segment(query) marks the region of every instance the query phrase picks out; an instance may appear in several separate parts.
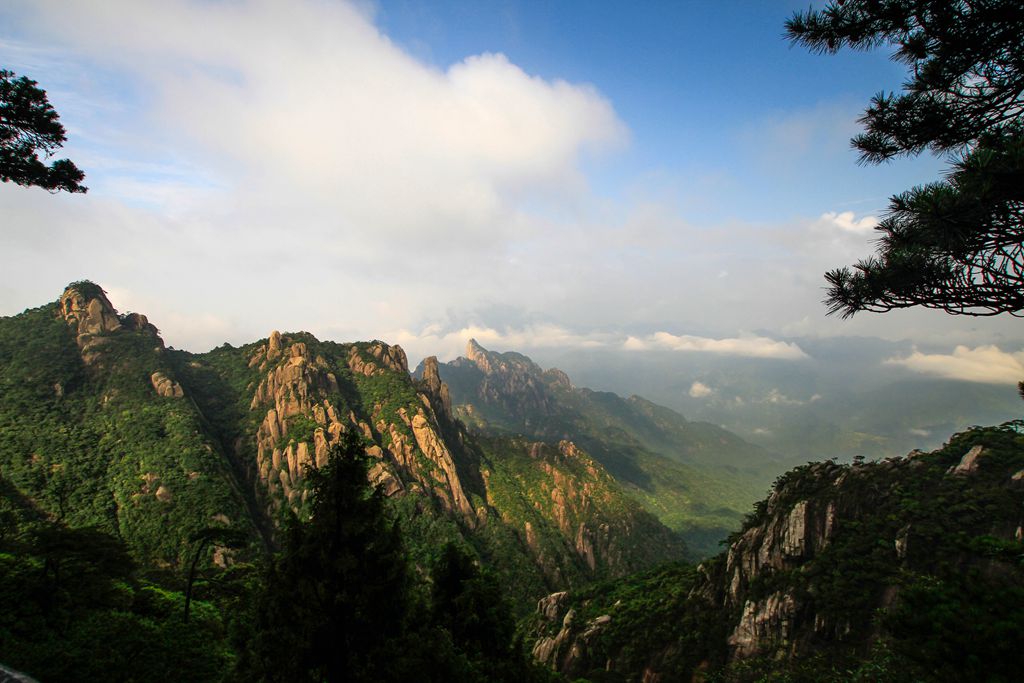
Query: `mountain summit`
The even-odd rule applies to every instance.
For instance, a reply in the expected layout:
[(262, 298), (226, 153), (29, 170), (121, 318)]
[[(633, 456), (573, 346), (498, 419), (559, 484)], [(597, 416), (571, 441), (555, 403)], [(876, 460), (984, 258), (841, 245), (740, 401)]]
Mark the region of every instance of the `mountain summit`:
[[(687, 421), (682, 415), (636, 396), (625, 399), (614, 394), (575, 387), (567, 374), (555, 368), (545, 370), (522, 353), (489, 351), (472, 338), (467, 344), (466, 355), (439, 366), (439, 375), (449, 385), (454, 414), (476, 433), (484, 435), (521, 435), (527, 438), (553, 441), (570, 440), (585, 449), (617, 479), (627, 493), (664, 523), (681, 533), (697, 554), (714, 553), (720, 540), (741, 522), (742, 516), (782, 466), (778, 457), (711, 423)], [(415, 373), (421, 377), (426, 370), (422, 364)]]

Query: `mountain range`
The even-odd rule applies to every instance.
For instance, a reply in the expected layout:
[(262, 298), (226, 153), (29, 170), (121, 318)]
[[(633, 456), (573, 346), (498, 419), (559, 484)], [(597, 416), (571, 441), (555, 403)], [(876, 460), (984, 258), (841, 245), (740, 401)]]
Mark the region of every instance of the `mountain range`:
[[(377, 340), (346, 343), (319, 340), (307, 332), (271, 333), (262, 340), (195, 353), (168, 348), (145, 314), (118, 313), (98, 284), (74, 282), (53, 302), (0, 321), (0, 660), (36, 673), (92, 677), (107, 669), (96, 643), (110, 641), (119, 668), (146, 666), (142, 677), (182, 672), (186, 680), (220, 680), (251, 665), (254, 643), (275, 643), (294, 624), (244, 625), (255, 595), (284, 595), (270, 613), (314, 596), (280, 584), (273, 570), (256, 581), (252, 568), (297, 547), (302, 527), (318, 522), (319, 474), (355, 442), (375, 499), (387, 507), (393, 542), (413, 569), (438, 629), (406, 633), (447, 634), (448, 662), (462, 662), (465, 680), (480, 680), (489, 656), (473, 649), (473, 633), (513, 638), (498, 609), (506, 598), (520, 621), (516, 643), (563, 680), (669, 681), (1014, 680), (1024, 665), (1017, 642), (1024, 627), (1024, 425), (1019, 421), (957, 433), (939, 448), (874, 461), (830, 459), (799, 465), (710, 422), (694, 421), (649, 400), (580, 388), (561, 369), (544, 369), (522, 354), (492, 352), (470, 340), (464, 356), (443, 364), (429, 356), (411, 373), (403, 348)], [(500, 680), (538, 680), (509, 664), (518, 655), (503, 639), (496, 656), (508, 666)], [(414, 668), (434, 655), (426, 644), (405, 661)], [(59, 647), (74, 664), (69, 670), (51, 653)], [(376, 586), (386, 598), (398, 583)], [(295, 613), (317, 617), (312, 603)]]
[[(212, 525), (245, 531), (253, 547), (275, 547), (277, 530), (288, 516), (308, 514), (306, 468), (321, 465), (344, 432), (361, 434), (372, 462), (370, 477), (385, 492), (409, 533), (411, 557), (424, 563), (444, 540), (457, 540), (499, 571), (514, 595), (524, 598), (598, 578), (622, 575), (684, 554), (684, 521), (722, 536), (756, 496), (751, 488), (730, 487), (723, 476), (713, 481), (730, 496), (718, 505), (684, 461), (689, 456), (711, 457), (706, 434), (684, 441), (685, 420), (645, 402), (577, 391), (565, 383), (544, 398), (553, 415), (540, 430), (466, 430), (458, 417), (467, 415), (462, 384), (448, 388), (449, 367), (427, 358), (413, 379), (402, 348), (378, 341), (351, 343), (323, 342), (306, 333), (277, 333), (241, 347), (224, 346), (199, 354), (167, 348), (155, 328), (142, 313), (118, 314), (99, 286), (83, 281), (70, 286), (56, 302), (0, 320), (0, 378), (4, 399), (0, 411), (0, 463), (4, 480), (34, 506), (72, 526), (93, 526), (121, 537), (140, 563), (169, 569), (183, 565), (190, 535)], [(598, 407), (607, 402), (626, 416), (648, 413), (646, 442), (594, 428)], [(762, 457), (761, 451), (718, 429), (729, 468), (746, 456)], [(528, 388), (518, 391), (503, 394), (527, 410), (542, 410)], [(571, 414), (583, 415), (580, 429), (555, 428)], [(221, 548), (215, 558), (223, 564), (247, 551)], [(674, 497), (687, 499), (681, 512), (667, 508)], [(522, 416), (510, 411), (502, 426)], [(660, 454), (674, 448), (675, 460)]]

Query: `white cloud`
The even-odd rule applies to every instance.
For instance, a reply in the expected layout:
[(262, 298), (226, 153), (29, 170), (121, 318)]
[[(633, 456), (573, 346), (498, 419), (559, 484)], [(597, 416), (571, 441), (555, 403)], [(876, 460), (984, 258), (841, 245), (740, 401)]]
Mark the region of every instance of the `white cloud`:
[[(174, 346), (202, 351), (223, 340), (241, 344), (277, 328), (342, 340), (381, 337), (440, 355), (461, 353), (468, 319), (423, 336), (423, 321), (446, 320), (497, 302), (555, 322), (561, 331), (496, 318), (476, 326), (495, 331), (491, 343), (509, 348), (600, 343), (630, 349), (671, 349), (768, 358), (803, 358), (800, 347), (764, 337), (740, 337), (737, 330), (766, 329), (769, 336), (869, 333), (897, 338), (939, 328), (946, 343), (991, 343), (987, 330), (949, 336), (962, 321), (924, 322), (909, 312), (844, 321), (823, 318), (821, 272), (868, 254), (867, 236), (817, 219), (822, 210), (848, 204), (799, 202), (760, 214), (757, 192), (739, 203), (722, 200), (739, 194), (733, 172), (692, 157), (688, 172), (663, 159), (638, 170), (635, 156), (613, 167), (592, 163), (592, 156), (627, 143), (631, 133), (604, 95), (591, 85), (532, 75), (500, 53), (475, 54), (439, 67), (417, 58), (383, 34), (363, 6), (333, 0), (131, 1), (76, 3), (42, 1), (1, 3), (2, 49), (10, 64), (42, 82), (70, 132), (64, 152), (86, 170), (89, 196), (62, 197), (0, 185), (0, 251), (7, 257), (0, 281), (0, 315), (56, 298), (67, 282), (85, 277), (129, 291)], [(775, 174), (779, 161), (801, 173), (825, 143), (847, 155), (845, 126), (855, 121), (859, 103), (849, 107), (824, 106), (771, 129), (778, 146), (765, 156)], [(775, 177), (775, 187), (803, 187), (802, 176)], [(700, 331), (700, 337), (649, 334), (664, 329)], [(1013, 321), (1000, 322), (1005, 339), (1019, 338)], [(750, 126), (752, 144), (760, 140), (762, 125)], [(636, 336), (592, 332), (629, 329)], [(865, 226), (865, 218), (855, 215), (848, 226)]]
[(39, 2), (37, 19), (74, 48), (123, 75), (122, 87), (144, 93), (149, 107), (137, 121), (125, 120), (139, 139), (156, 130), (170, 151), (199, 161), (199, 165), (217, 170), (221, 181), (233, 188), (256, 217), (268, 204), (278, 218), (282, 202), (290, 205), (288, 214), (318, 220), (329, 233), (341, 237), (355, 229), (379, 239), (412, 240), (417, 249), (429, 249), (444, 236), (492, 244), (515, 227), (516, 197), (524, 193), (554, 197), (577, 194), (585, 185), (579, 163), (582, 152), (619, 145), (628, 135), (611, 106), (593, 87), (532, 76), (500, 54), (473, 54), (443, 71), (415, 60), (384, 36), (358, 8), (348, 3), (247, 1), (221, 4), (180, 0), (153, 4), (129, 0), (91, 5)]
[(418, 332), (402, 329), (387, 333), (381, 337), (391, 343), (398, 343), (407, 351), (411, 359), (418, 359), (430, 355), (437, 355), (443, 362), (464, 354), (468, 340), (474, 339), (485, 348), (501, 351), (511, 350), (518, 351), (545, 348), (567, 348), (592, 349), (606, 346), (609, 335), (600, 333), (586, 335), (572, 332), (561, 326), (550, 324), (534, 324), (521, 327), (508, 327), (501, 329), (483, 325), (470, 325), (453, 330), (447, 330), (438, 325), (429, 325)]
[(878, 219), (873, 216), (864, 216), (859, 219), (857, 219), (853, 211), (845, 211), (843, 212), (828, 212), (822, 215), (819, 220), (821, 224), (848, 232), (859, 234), (869, 234), (878, 224)]
[(779, 405), (803, 405), (804, 401), (788, 397), (780, 392), (777, 388), (772, 388), (766, 396), (760, 402), (769, 403)]
[(911, 435), (916, 436), (922, 437), (926, 437), (930, 436), (932, 432), (930, 430), (919, 428), (912, 428), (908, 430)]
[(951, 354), (926, 354), (915, 349), (907, 358), (894, 358), (886, 360), (887, 364), (898, 365), (919, 373), (946, 378), (982, 383), (1001, 384), (1015, 384), (1024, 379), (1024, 351), (1016, 352), (1005, 352), (993, 345), (981, 346), (973, 348), (958, 344)]
[(714, 394), (714, 389), (699, 381), (694, 381), (689, 390), (689, 395), (694, 398), (704, 398)]
[(669, 350), (685, 352), (701, 352), (762, 358), (788, 359), (792, 360), (806, 358), (807, 354), (795, 343), (779, 341), (760, 336), (752, 336), (718, 339), (688, 335), (676, 335), (666, 332), (657, 332), (643, 339), (631, 335), (623, 344), (625, 350)]

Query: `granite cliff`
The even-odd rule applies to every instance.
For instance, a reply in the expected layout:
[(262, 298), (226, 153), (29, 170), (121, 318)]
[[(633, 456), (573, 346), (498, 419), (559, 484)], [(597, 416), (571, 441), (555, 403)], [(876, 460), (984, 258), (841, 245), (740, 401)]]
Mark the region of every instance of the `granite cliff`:
[[(727, 551), (697, 567), (659, 570), (599, 589), (553, 594), (538, 603), (535, 657), (572, 677), (605, 668), (637, 681), (684, 681), (713, 670), (726, 680), (753, 680), (769, 671), (788, 670), (802, 680), (827, 680), (845, 666), (848, 676), (871, 669), (890, 680), (1011, 680), (1023, 662), (1008, 633), (1020, 628), (1024, 594), (1024, 566), (1020, 563), (1024, 528), (1024, 424), (1014, 423), (999, 428), (977, 429), (955, 436), (944, 449), (876, 462), (841, 465), (829, 461), (807, 464), (780, 477), (769, 497), (757, 505), (741, 531), (732, 536)], [(637, 596), (650, 589), (663, 597), (657, 604), (638, 605)]]

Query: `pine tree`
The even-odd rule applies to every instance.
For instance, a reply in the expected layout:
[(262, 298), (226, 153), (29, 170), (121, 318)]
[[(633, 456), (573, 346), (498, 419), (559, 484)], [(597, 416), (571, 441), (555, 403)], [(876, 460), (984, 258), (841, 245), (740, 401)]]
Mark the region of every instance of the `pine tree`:
[(387, 516), (382, 493), (367, 486), (365, 454), (357, 438), (351, 435), (331, 453), (325, 466), (306, 470), (311, 496), (311, 513), (309, 521), (292, 520), (286, 533), (283, 549), (269, 571), (257, 612), (256, 635), (250, 651), (250, 675), (269, 681), (372, 681), (395, 680), (389, 671), (407, 625), (410, 597), (407, 566), (397, 525)]
[(37, 82), (24, 77), (18, 77), (11, 71), (0, 69), (0, 181), (26, 186), (38, 186), (53, 192), (63, 190), (74, 193), (84, 193), (88, 189), (80, 184), (85, 175), (68, 159), (54, 161), (48, 167), (39, 157), (40, 153), (48, 158), (67, 141), (65, 131), (57, 113), (49, 102), (45, 91), (39, 88)]
[(848, 317), (860, 311), (880, 312), (915, 306), (939, 309), (952, 314), (983, 316), (1007, 313), (1020, 316), (1024, 310), (1024, 82), (1024, 5), (1015, 0), (833, 0), (823, 10), (798, 13), (785, 24), (790, 39), (815, 51), (833, 53), (845, 47), (866, 50), (886, 45), (896, 47), (893, 59), (908, 65), (909, 77), (901, 94), (878, 93), (860, 121), (866, 130), (851, 141), (864, 163), (876, 163), (928, 151), (948, 157), (951, 167), (947, 178), (892, 197), (888, 213), (876, 228), (880, 233), (878, 253), (854, 265), (827, 272), (829, 312)]

